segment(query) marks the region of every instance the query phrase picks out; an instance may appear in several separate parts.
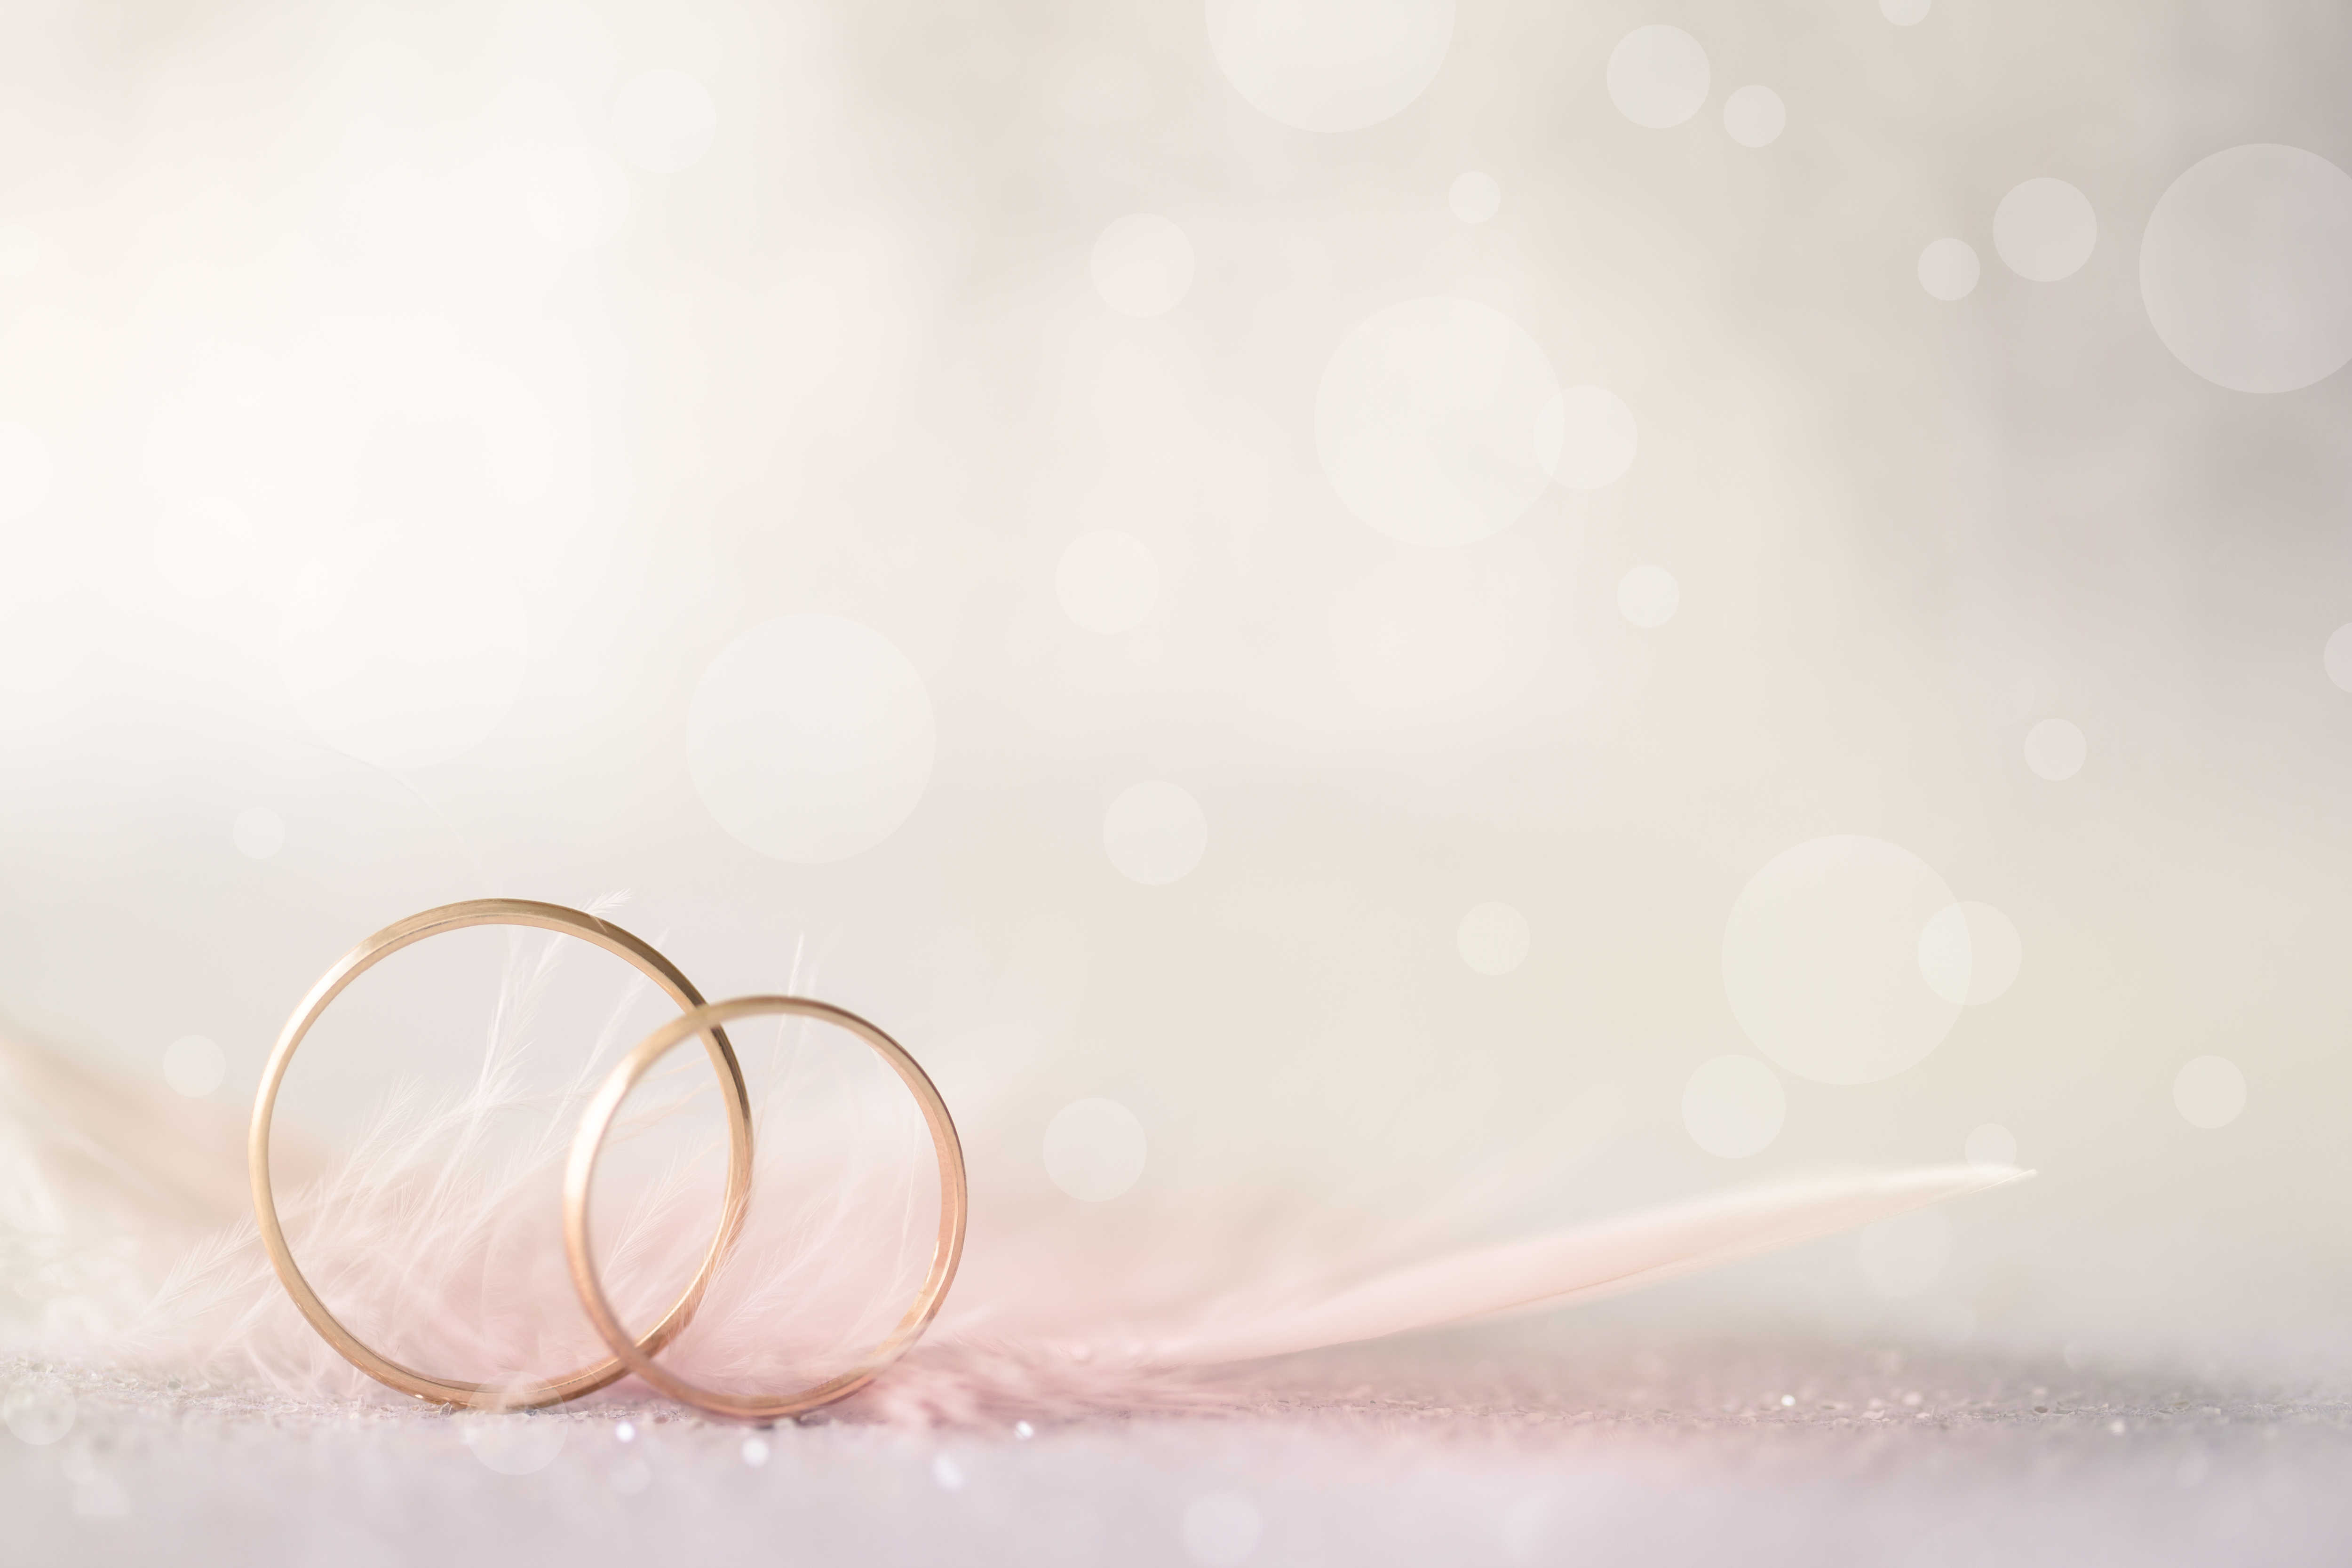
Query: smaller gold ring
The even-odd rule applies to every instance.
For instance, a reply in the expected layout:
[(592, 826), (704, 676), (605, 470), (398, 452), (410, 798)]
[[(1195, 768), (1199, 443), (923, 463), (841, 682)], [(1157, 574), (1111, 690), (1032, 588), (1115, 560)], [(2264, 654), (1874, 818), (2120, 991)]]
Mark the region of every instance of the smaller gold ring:
[[(583, 1113), (571, 1152), (564, 1185), (564, 1237), (572, 1279), (584, 1308), (617, 1360), (647, 1384), (677, 1400), (720, 1418), (759, 1423), (782, 1419), (839, 1399), (866, 1384), (915, 1344), (939, 1310), (957, 1271), (965, 1234), (968, 1207), (966, 1174), (960, 1142), (944, 1100), (919, 1064), (886, 1033), (855, 1014), (815, 1000), (778, 995), (756, 995), (701, 1005), (654, 1031), (617, 1065)], [(919, 1102), (933, 1142), (940, 1182), (939, 1232), (927, 1277), (912, 1305), (875, 1352), (857, 1366), (811, 1388), (782, 1395), (739, 1395), (701, 1388), (661, 1368), (653, 1358), (659, 1345), (633, 1338), (615, 1315), (597, 1277), (589, 1245), (587, 1200), (593, 1172), (611, 1123), (625, 1098), (660, 1058), (683, 1041), (743, 1017), (779, 1015), (810, 1018), (838, 1026), (861, 1039), (892, 1068)]]
[[(428, 910), (380, 931), (355, 947), (326, 973), (297, 1008), (275, 1046), (260, 1086), (248, 1140), (249, 1173), (259, 1234), (280, 1281), (309, 1322), (337, 1352), (368, 1375), (403, 1393), (443, 1404), (482, 1409), (519, 1409), (560, 1403), (607, 1386), (631, 1369), (621, 1361), (609, 1359), (552, 1379), (517, 1387), (437, 1377), (395, 1362), (358, 1340), (327, 1308), (292, 1258), (277, 1211), (269, 1170), (269, 1136), (277, 1095), (295, 1051), (325, 1009), (362, 973), (394, 952), (444, 931), (482, 925), (517, 925), (576, 936), (626, 961), (686, 1009), (703, 1009), (703, 997), (660, 952), (635, 935), (593, 916), (558, 905), (520, 900), (483, 899)], [(640, 1342), (646, 1352), (657, 1351), (688, 1325), (721, 1258), (735, 1238), (751, 1172), (751, 1128), (748, 1098), (739, 1063), (722, 1029), (706, 1026), (708, 1049), (727, 1104), (730, 1148), (725, 1206), (709, 1248), (686, 1292)]]

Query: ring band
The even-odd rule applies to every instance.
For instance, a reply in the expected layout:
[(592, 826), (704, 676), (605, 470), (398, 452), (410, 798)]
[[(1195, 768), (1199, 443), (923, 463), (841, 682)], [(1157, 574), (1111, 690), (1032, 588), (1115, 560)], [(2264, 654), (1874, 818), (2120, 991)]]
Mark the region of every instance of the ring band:
[[(717, 1417), (758, 1423), (778, 1420), (841, 1398), (865, 1384), (915, 1344), (939, 1310), (961, 1261), (968, 1213), (966, 1173), (960, 1142), (945, 1103), (929, 1077), (907, 1052), (880, 1029), (853, 1013), (818, 1001), (790, 996), (755, 995), (700, 1005), (652, 1032), (617, 1065), (583, 1113), (571, 1152), (564, 1184), (564, 1237), (572, 1275), (584, 1308), (618, 1362), (655, 1388)], [(941, 1183), (939, 1233), (924, 1285), (902, 1319), (865, 1363), (809, 1389), (782, 1395), (738, 1395), (705, 1389), (670, 1373), (654, 1362), (660, 1344), (651, 1334), (635, 1342), (615, 1315), (596, 1275), (589, 1244), (587, 1203), (591, 1181), (609, 1128), (623, 1100), (656, 1063), (679, 1044), (698, 1034), (719, 1037), (720, 1026), (747, 1016), (797, 1016), (836, 1026), (861, 1039), (892, 1068), (919, 1102), (933, 1142)]]
[(593, 916), (558, 905), (520, 900), (484, 899), (430, 909), (382, 930), (355, 947), (325, 973), (298, 1007), (278, 1038), (263, 1076), (249, 1135), (249, 1173), (260, 1236), (279, 1279), (313, 1328), (343, 1357), (370, 1376), (404, 1394), (443, 1404), (482, 1409), (517, 1409), (560, 1403), (604, 1387), (637, 1367), (631, 1357), (648, 1358), (686, 1328), (739, 1229), (751, 1174), (751, 1124), (747, 1091), (732, 1047), (714, 1019), (693, 1024), (682, 1032), (666, 1029), (673, 1043), (702, 1033), (726, 1101), (730, 1145), (725, 1206), (707, 1255), (685, 1292), (659, 1322), (623, 1355), (545, 1381), (516, 1387), (436, 1377), (392, 1360), (362, 1342), (325, 1306), (295, 1263), (278, 1219), (269, 1171), (269, 1135), (277, 1094), (294, 1053), (324, 1010), (362, 973), (393, 952), (442, 932), (480, 925), (522, 926), (572, 935), (623, 958), (688, 1011), (682, 1023), (711, 1012), (691, 983), (655, 948), (630, 933)]

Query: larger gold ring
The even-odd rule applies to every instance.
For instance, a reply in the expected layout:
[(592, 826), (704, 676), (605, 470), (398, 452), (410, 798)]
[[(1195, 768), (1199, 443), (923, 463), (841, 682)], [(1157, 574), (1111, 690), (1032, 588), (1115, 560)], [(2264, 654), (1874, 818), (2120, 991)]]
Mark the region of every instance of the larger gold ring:
[[(647, 1036), (613, 1071), (583, 1114), (572, 1146), (564, 1184), (564, 1237), (571, 1271), (582, 1302), (615, 1357), (642, 1380), (683, 1403), (721, 1418), (760, 1423), (781, 1419), (841, 1398), (866, 1384), (914, 1344), (940, 1309), (958, 1267), (964, 1239), (968, 1205), (965, 1167), (958, 1137), (947, 1107), (929, 1077), (908, 1053), (879, 1028), (844, 1009), (806, 998), (765, 994), (700, 1005)], [(667, 1372), (655, 1362), (652, 1336), (634, 1342), (610, 1306), (595, 1271), (588, 1234), (588, 1195), (595, 1165), (613, 1119), (628, 1093), (663, 1056), (688, 1038), (744, 1016), (796, 1016), (834, 1025), (860, 1038), (892, 1068), (919, 1102), (933, 1142), (940, 1184), (939, 1231), (930, 1265), (917, 1299), (880, 1345), (859, 1365), (809, 1389), (782, 1395), (737, 1395), (702, 1388)]]
[[(441, 932), (479, 925), (509, 925), (546, 930), (578, 937), (630, 963), (696, 1018), (709, 1010), (698, 990), (657, 950), (625, 931), (582, 911), (537, 901), (489, 898), (436, 908), (403, 920), (363, 941), (326, 973), (296, 1010), (276, 1044), (262, 1080), (249, 1136), (249, 1171), (259, 1232), (279, 1279), (310, 1324), (339, 1353), (370, 1376), (401, 1392), (439, 1403), (476, 1408), (517, 1409), (560, 1403), (604, 1387), (634, 1368), (624, 1359), (611, 1359), (544, 1382), (514, 1387), (436, 1377), (394, 1361), (363, 1343), (331, 1313), (298, 1268), (287, 1243), (275, 1205), (269, 1169), (269, 1139), (275, 1100), (295, 1051), (321, 1014), (361, 973), (394, 952)], [(717, 1232), (696, 1276), (670, 1311), (630, 1350), (649, 1356), (688, 1326), (738, 1228), (751, 1177), (751, 1126), (749, 1100), (740, 1066), (723, 1030), (703, 1022), (676, 1037), (702, 1032), (727, 1104), (730, 1146), (725, 1205)]]

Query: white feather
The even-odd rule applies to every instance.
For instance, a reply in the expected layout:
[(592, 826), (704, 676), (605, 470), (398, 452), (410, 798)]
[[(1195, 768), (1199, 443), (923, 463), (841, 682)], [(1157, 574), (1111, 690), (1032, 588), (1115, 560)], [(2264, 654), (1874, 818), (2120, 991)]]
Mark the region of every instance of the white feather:
[(1230, 1314), (1152, 1349), (1148, 1359), (1169, 1366), (1229, 1363), (1370, 1339), (1435, 1326), (1545, 1308), (1634, 1288), (1871, 1223), (1918, 1207), (1998, 1186), (2032, 1174), (2017, 1169), (1948, 1166), (1819, 1176), (1737, 1190), (1396, 1268), (1349, 1289), (1238, 1317)]
[[(868, 1417), (924, 1423), (1216, 1402), (1222, 1395), (1189, 1371), (1537, 1308), (1639, 1286), (2017, 1180), (2028, 1172), (1942, 1167), (1819, 1177), (1740, 1190), (1465, 1252), (1397, 1262), (1397, 1232), (1432, 1233), (1445, 1205), (1250, 1287), (1222, 1275), (1213, 1232), (1193, 1236), (1197, 1278), (1139, 1317), (1116, 1290), (1088, 1291), (1084, 1257), (1040, 1271), (998, 1270), (995, 1296), (969, 1289), (929, 1341), (856, 1402)], [(0, 1034), (0, 1325), (13, 1350), (131, 1363), (180, 1376), (261, 1380), (302, 1396), (381, 1394), (312, 1332), (278, 1283), (243, 1206), (242, 1142), (229, 1120), (96, 1082), (21, 1036)], [(565, 1371), (604, 1353), (572, 1296), (549, 1206), (573, 1119), (620, 1043), (608, 1031), (551, 1092), (520, 1088), (533, 1009), (559, 961), (551, 940), (530, 957), (518, 945), (474, 1081), (453, 1098), (397, 1089), (331, 1171), (287, 1184), (280, 1213), (309, 1278), (356, 1332), (405, 1360), (495, 1381)], [(841, 1366), (886, 1329), (921, 1268), (930, 1227), (909, 1117), (870, 1114), (838, 1063), (787, 1027), (762, 1058), (761, 1126), (781, 1100), (835, 1107), (834, 1132), (761, 1140), (754, 1219), (668, 1361), (688, 1375), (723, 1386), (764, 1387)], [(677, 1149), (597, 1227), (608, 1282), (632, 1321), (648, 1321), (707, 1246), (713, 1196), (697, 1176), (715, 1164), (708, 1141)], [(631, 1113), (622, 1141), (665, 1126), (691, 1089)], [(708, 1070), (691, 1061), (672, 1075), (678, 1086), (708, 1084)], [(1050, 1237), (997, 1237), (1037, 1257)]]

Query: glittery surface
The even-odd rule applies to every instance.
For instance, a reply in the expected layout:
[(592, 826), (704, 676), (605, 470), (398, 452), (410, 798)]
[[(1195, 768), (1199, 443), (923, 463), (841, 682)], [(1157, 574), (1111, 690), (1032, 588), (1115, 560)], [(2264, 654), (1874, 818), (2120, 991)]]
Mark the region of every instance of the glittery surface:
[(11, 1388), (70, 1392), (71, 1429), (49, 1443), (0, 1442), (0, 1499), (11, 1563), (309, 1563), (348, 1568), (526, 1561), (1091, 1564), (2340, 1563), (2352, 1532), (2352, 1385), (2336, 1372), (2187, 1373), (2180, 1363), (2075, 1368), (2057, 1355), (1792, 1345), (1651, 1344), (1533, 1363), (1464, 1342), (1294, 1359), (1213, 1390), (1220, 1408), (912, 1429), (859, 1415), (759, 1431), (711, 1425), (641, 1400), (484, 1421), (383, 1404), (320, 1405), (16, 1362), (5, 1368)]

